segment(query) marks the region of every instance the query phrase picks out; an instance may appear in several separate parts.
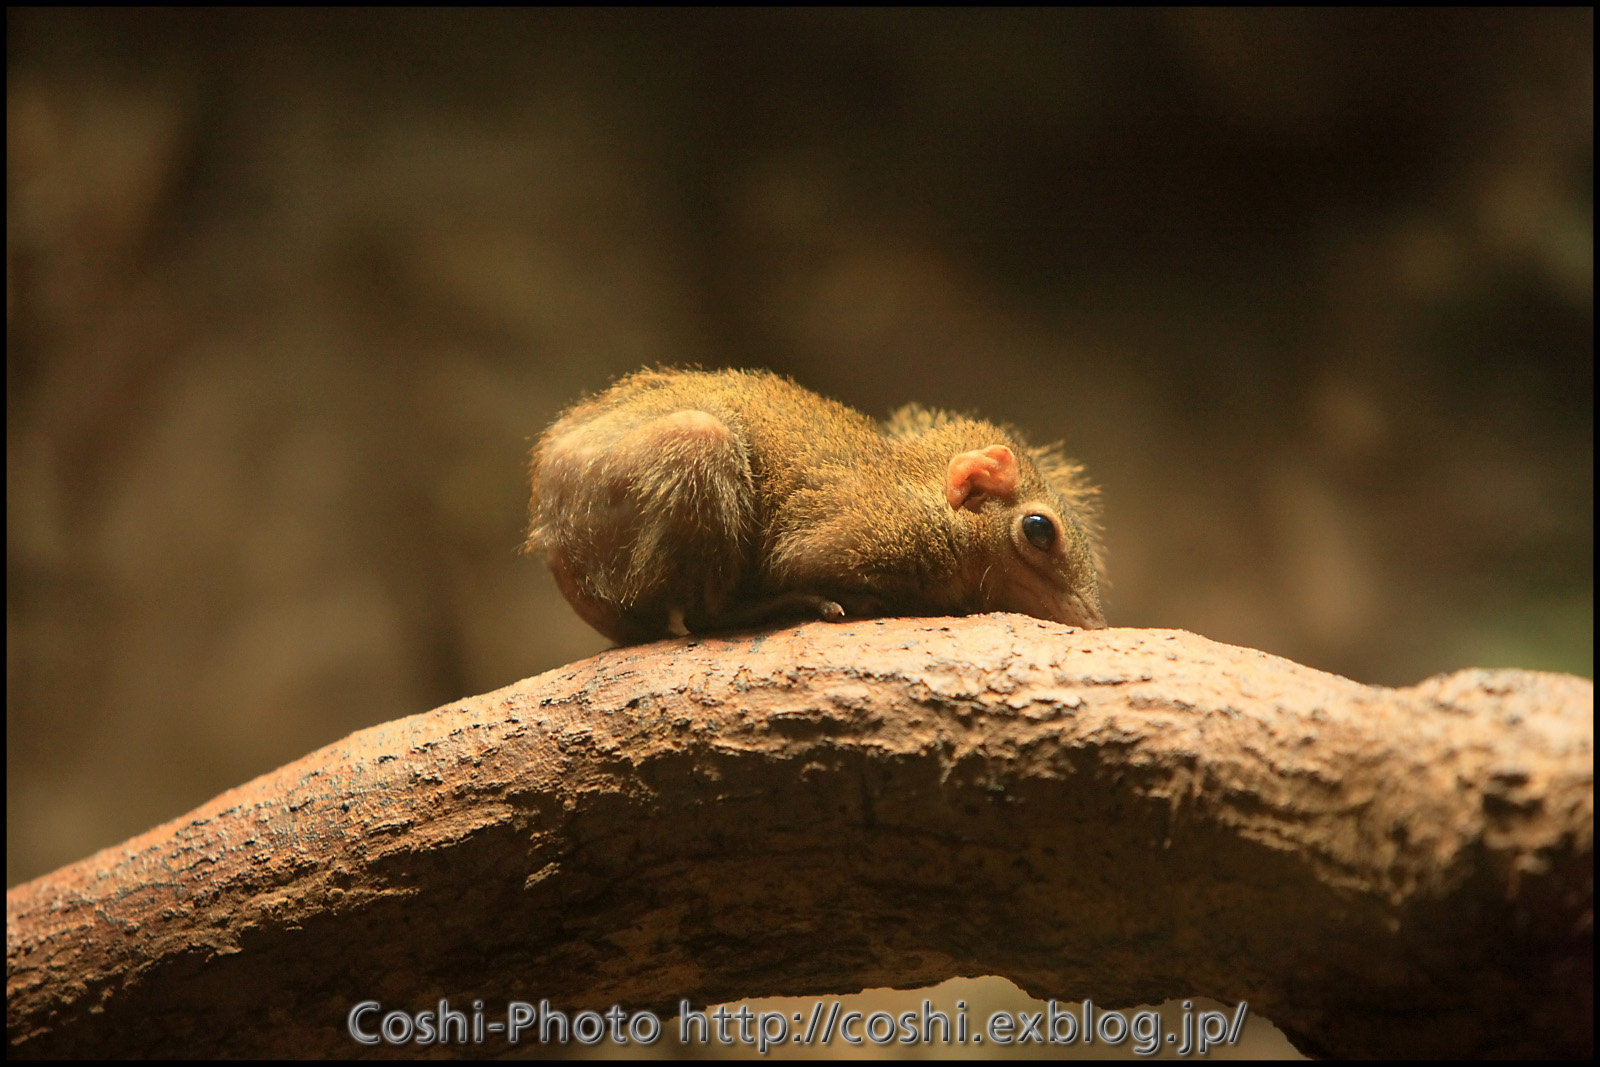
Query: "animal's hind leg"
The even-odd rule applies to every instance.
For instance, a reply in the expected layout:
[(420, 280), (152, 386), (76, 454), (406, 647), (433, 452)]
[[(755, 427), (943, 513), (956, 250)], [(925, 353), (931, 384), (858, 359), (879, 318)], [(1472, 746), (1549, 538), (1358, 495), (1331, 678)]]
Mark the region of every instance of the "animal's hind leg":
[(752, 522), (753, 495), (746, 452), (727, 424), (710, 412), (688, 408), (640, 418), (625, 409), (613, 409), (565, 427), (558, 425), (547, 438), (539, 473), (540, 539), (550, 550), (551, 566), (564, 593), (587, 622), (618, 640), (636, 640), (682, 628), (683, 617), (718, 611), (741, 576), (745, 545)]

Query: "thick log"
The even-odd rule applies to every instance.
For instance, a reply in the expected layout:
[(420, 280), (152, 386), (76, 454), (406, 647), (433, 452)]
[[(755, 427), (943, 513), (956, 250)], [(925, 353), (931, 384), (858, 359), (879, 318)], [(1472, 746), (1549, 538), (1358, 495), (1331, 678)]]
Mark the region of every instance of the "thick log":
[(1004, 974), (1036, 996), (1124, 1007), (1195, 994), (1248, 1003), (1310, 1053), (1345, 1056), (1588, 1055), (1592, 1054), (1593, 687), (1582, 678), (1520, 671), (1467, 671), (1391, 691), (1178, 631), (1082, 631), (1014, 615), (829, 624), (618, 649), (476, 698), (365, 730), (221, 796), (186, 816), (7, 893), (7, 1024), (10, 1055), (346, 1055), (367, 1052), (345, 1030), (348, 1012), (363, 999), (408, 1011), (481, 1000), (491, 1018), (513, 999), (577, 1009), (677, 1010), (678, 1003), (928, 985), (955, 975)]

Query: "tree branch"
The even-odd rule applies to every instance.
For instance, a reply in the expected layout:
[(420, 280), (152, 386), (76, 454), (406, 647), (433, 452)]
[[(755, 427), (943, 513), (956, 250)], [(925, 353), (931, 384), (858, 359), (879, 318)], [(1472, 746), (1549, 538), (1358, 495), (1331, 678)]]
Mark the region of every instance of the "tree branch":
[(1115, 629), (1088, 633), (1015, 615), (808, 625), (777, 632), (618, 649), (483, 696), (366, 730), (217, 798), (191, 814), (7, 893), (7, 1026), (12, 1055), (346, 1055), (360, 1052), (344, 1025), (358, 1000), (414, 1012), (438, 1002), (548, 1000), (569, 1012), (614, 1004), (675, 1012), (677, 1003), (927, 985), (956, 975), (1005, 974), (1036, 996), (1119, 1007), (1193, 995), (1248, 1001), (1308, 1052), (1342, 1056), (1588, 1055), (1592, 1052), (1593, 684), (1571, 676), (1470, 670), (1399, 690), (1379, 689), (1182, 632)]

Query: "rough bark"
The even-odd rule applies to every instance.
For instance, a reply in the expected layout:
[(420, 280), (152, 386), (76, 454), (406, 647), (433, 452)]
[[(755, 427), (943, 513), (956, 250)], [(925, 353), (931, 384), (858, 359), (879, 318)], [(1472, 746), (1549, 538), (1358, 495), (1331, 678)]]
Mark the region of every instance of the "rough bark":
[(1376, 688), (1183, 632), (1116, 629), (1088, 633), (1013, 615), (809, 625), (776, 632), (623, 648), (438, 710), (370, 728), (228, 793), (182, 818), (7, 893), (7, 1022), (11, 1055), (360, 1055), (344, 1023), (362, 999), (401, 1009), (545, 999), (561, 1009), (675, 1009), (755, 995), (828, 994), (931, 984), (955, 975), (1003, 974), (1038, 996), (1118, 1007), (1193, 995), (1248, 1001), (1308, 1052), (1345, 1056), (1589, 1055), (1592, 1051), (1592, 683), (1566, 675), (1470, 670), (1399, 690)]

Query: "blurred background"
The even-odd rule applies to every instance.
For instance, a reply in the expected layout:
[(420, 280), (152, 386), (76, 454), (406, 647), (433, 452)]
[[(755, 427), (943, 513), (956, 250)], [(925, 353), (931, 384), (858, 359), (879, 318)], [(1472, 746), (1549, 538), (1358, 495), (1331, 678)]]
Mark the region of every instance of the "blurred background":
[(14, 885), (137, 833), (356, 729), (508, 684), (606, 647), (565, 605), (541, 564), (520, 555), (530, 442), (562, 406), (643, 364), (765, 366), (877, 416), (909, 400), (982, 414), (1065, 445), (1104, 489), (1112, 625), (1178, 627), (1388, 686), (1474, 665), (1593, 673), (1593, 10), (224, 12), (7, 10), (7, 885)]

